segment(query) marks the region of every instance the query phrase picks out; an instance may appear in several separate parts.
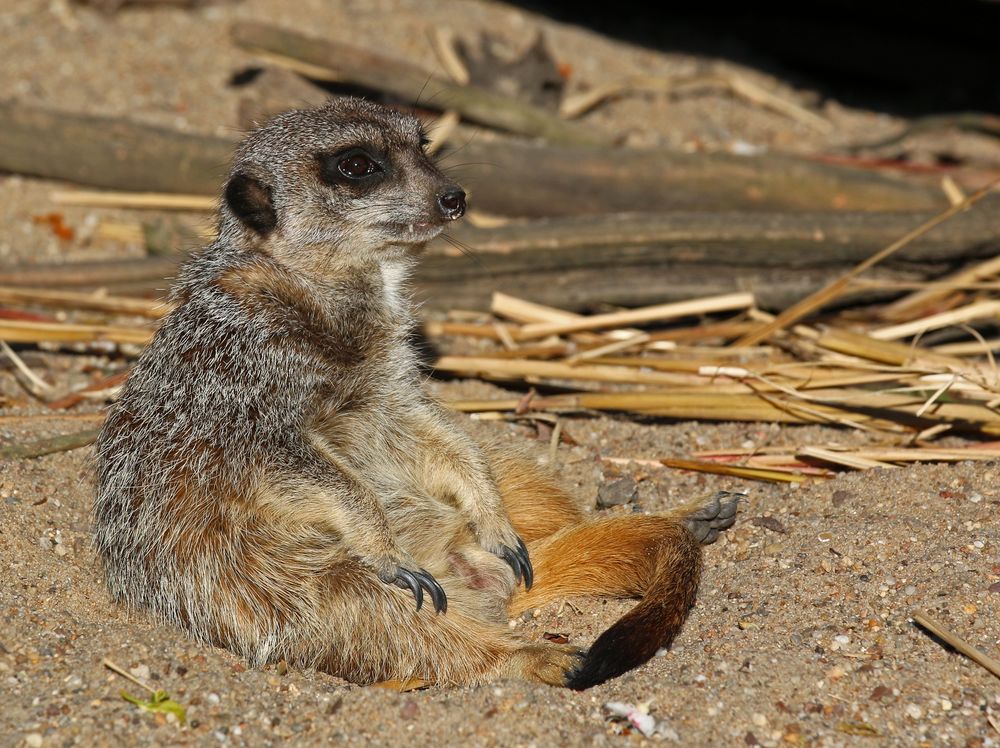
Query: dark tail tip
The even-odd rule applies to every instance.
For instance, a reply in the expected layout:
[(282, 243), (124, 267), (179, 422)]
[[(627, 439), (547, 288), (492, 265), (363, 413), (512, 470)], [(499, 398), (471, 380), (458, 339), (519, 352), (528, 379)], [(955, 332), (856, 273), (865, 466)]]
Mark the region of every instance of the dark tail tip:
[(661, 646), (667, 646), (674, 636), (679, 626), (679, 621), (671, 621), (675, 616), (658, 605), (648, 607), (642, 603), (604, 632), (588, 651), (582, 664), (566, 676), (566, 687), (575, 690), (584, 690), (621, 675), (643, 664), (653, 657)]

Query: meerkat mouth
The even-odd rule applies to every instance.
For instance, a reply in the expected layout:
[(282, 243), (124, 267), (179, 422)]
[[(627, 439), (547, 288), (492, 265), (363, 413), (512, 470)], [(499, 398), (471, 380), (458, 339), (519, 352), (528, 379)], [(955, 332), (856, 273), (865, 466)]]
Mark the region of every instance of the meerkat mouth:
[(403, 223), (391, 223), (386, 225), (389, 229), (400, 238), (414, 243), (428, 241), (436, 237), (442, 232), (444, 227), (442, 225), (429, 222), (421, 222)]

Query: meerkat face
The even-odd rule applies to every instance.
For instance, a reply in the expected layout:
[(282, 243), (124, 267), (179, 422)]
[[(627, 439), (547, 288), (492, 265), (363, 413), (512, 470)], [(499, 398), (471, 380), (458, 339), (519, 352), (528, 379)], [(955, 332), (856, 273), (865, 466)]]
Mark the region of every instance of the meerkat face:
[(238, 151), (226, 189), (222, 209), (222, 230), (238, 231), (260, 241), (261, 246), (290, 261), (305, 260), (301, 253), (312, 253), (313, 260), (368, 256), (422, 246), (465, 212), (465, 194), (459, 186), (444, 176), (424, 152), (426, 141), (418, 119), (358, 98), (335, 99), (318, 109), (287, 112), (250, 135)]

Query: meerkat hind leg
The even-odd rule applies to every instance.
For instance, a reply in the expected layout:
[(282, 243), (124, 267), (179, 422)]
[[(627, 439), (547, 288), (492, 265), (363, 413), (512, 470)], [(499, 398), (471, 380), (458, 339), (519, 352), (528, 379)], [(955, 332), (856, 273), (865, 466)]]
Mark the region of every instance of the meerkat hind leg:
[(545, 642), (529, 643), (519, 639), (503, 624), (468, 615), (456, 605), (447, 614), (436, 614), (427, 608), (417, 613), (403, 591), (380, 584), (374, 577), (357, 573), (356, 562), (346, 562), (328, 576), (322, 602), (314, 618), (314, 631), (299, 637), (298, 661), (315, 663), (317, 668), (358, 683), (405, 682), (415, 679), (426, 684), (451, 685), (486, 683), (499, 678), (517, 678), (563, 686), (582, 663), (585, 655), (577, 648)]

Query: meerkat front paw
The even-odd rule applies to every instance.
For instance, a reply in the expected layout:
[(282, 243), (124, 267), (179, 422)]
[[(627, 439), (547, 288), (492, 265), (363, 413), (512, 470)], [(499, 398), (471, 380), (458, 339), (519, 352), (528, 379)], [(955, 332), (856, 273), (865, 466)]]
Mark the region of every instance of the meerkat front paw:
[(443, 589), (433, 576), (424, 569), (411, 570), (397, 564), (393, 569), (378, 573), (379, 579), (386, 584), (393, 584), (401, 588), (412, 590), (416, 603), (416, 611), (420, 610), (423, 603), (423, 590), (426, 589), (432, 600), (436, 613), (443, 613), (447, 611), (447, 598)]

